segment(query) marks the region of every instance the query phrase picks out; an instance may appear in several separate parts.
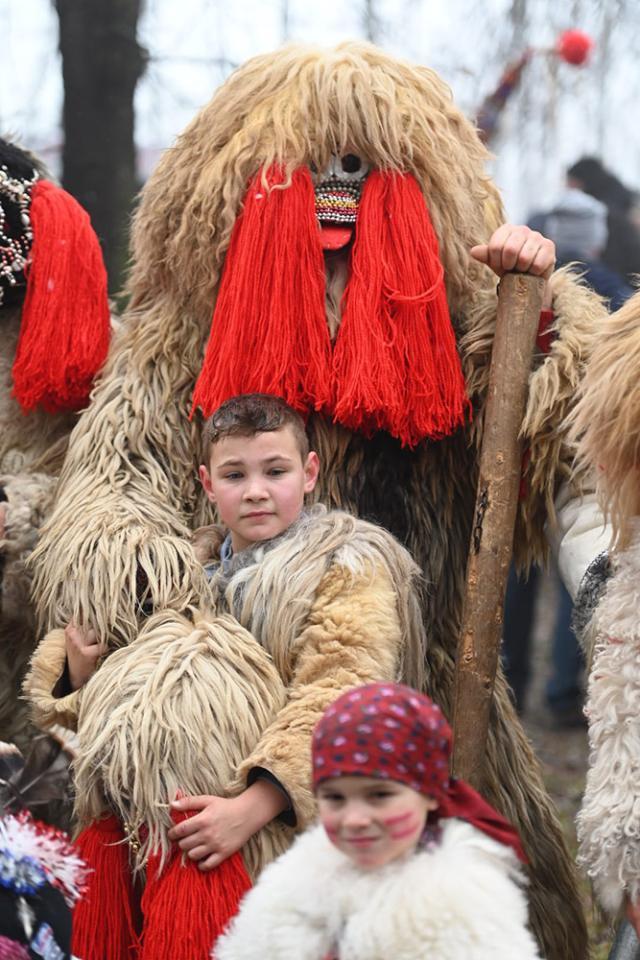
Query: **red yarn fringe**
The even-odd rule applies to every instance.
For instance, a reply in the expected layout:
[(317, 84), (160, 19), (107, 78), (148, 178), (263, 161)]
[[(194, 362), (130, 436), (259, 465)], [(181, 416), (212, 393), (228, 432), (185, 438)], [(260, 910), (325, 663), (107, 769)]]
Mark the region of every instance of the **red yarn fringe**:
[(368, 176), (361, 199), (349, 282), (344, 295), (342, 320), (335, 347), (333, 365), (336, 396), (334, 418), (343, 425), (367, 434), (380, 429), (388, 431), (405, 445), (414, 446), (426, 437), (439, 440), (464, 422), (470, 408), (449, 312), (437, 240), (419, 184), (411, 175), (385, 174), (375, 171)]
[[(144, 932), (140, 960), (209, 960), (214, 943), (237, 911), (241, 899), (251, 886), (242, 856), (238, 851), (210, 872), (201, 872), (194, 862), (182, 856), (182, 852), (177, 848), (164, 868), (160, 871), (159, 856), (150, 857), (147, 867), (147, 881), (141, 904), (144, 917)], [(176, 822), (185, 816), (175, 812), (171, 813)]]
[(264, 172), (268, 186), (264, 186), (262, 169), (251, 183), (231, 238), (203, 366), (194, 391), (192, 414), (199, 406), (206, 417), (229, 397), (245, 393), (258, 392), (277, 395), (302, 413), (327, 406), (331, 397), (329, 377), (331, 348), (325, 313), (325, 272), (319, 229), (315, 214), (314, 188), (307, 168), (295, 170), (289, 187), (279, 188), (286, 180), (284, 169), (275, 165)]
[(75, 907), (73, 916), (72, 947), (73, 954), (86, 960), (131, 960), (135, 957), (138, 944), (134, 921), (134, 900), (129, 863), (128, 851), (121, 825), (114, 815), (103, 820), (97, 821), (81, 832), (76, 842), (77, 852), (92, 869), (87, 892)]
[(87, 213), (69, 193), (43, 179), (33, 187), (30, 217), (34, 234), (31, 261), (27, 271), (27, 291), (22, 313), (21, 329), (13, 369), (14, 394), (25, 412), (41, 405), (48, 412), (75, 410), (86, 405), (94, 378), (106, 358), (110, 333), (110, 318), (107, 294), (107, 278), (99, 243)]

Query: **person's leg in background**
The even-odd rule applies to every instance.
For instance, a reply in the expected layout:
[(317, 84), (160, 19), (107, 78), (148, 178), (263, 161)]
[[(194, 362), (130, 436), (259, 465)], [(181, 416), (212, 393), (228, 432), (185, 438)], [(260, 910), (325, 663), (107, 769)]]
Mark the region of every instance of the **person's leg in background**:
[(519, 577), (512, 564), (509, 575), (505, 600), (503, 631), (502, 655), (504, 671), (513, 694), (515, 705), (519, 713), (524, 711), (527, 690), (531, 674), (531, 650), (536, 596), (540, 578), (539, 568), (532, 568), (527, 578)]
[(551, 654), (552, 672), (546, 686), (546, 702), (555, 724), (562, 727), (581, 726), (587, 724), (583, 714), (584, 695), (582, 684), (582, 676), (584, 668), (584, 658), (571, 624), (573, 608), (572, 600), (559, 577), (556, 620), (553, 633)]

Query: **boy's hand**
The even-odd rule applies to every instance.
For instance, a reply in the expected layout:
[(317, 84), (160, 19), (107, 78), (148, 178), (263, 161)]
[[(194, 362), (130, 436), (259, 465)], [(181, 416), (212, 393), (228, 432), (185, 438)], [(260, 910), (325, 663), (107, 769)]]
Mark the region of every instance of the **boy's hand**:
[(196, 815), (174, 826), (168, 834), (170, 841), (176, 841), (189, 858), (198, 862), (199, 870), (206, 871), (213, 869), (243, 846), (250, 837), (286, 808), (287, 800), (277, 787), (265, 780), (258, 780), (237, 797), (228, 799), (208, 795), (183, 798), (172, 803), (171, 808), (181, 811), (198, 810)]
[(79, 627), (71, 621), (65, 628), (65, 641), (70, 683), (73, 690), (77, 690), (85, 684), (95, 672), (99, 658), (107, 653), (107, 644), (99, 642), (94, 630), (90, 628)]

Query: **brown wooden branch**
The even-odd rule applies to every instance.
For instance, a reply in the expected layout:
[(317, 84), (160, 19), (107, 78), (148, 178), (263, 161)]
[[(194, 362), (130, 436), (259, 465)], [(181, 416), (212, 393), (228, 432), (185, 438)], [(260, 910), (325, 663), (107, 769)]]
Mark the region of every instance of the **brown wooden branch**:
[(513, 545), (513, 537), (521, 477), (522, 447), (519, 435), (525, 408), (528, 384), (539, 321), (544, 281), (531, 275), (511, 273), (504, 276), (500, 283), (498, 310), (485, 415), (476, 504), (467, 571), (461, 630), (457, 656), (454, 709), (454, 741), (453, 774), (481, 787), (488, 727), (502, 631), (504, 598)]

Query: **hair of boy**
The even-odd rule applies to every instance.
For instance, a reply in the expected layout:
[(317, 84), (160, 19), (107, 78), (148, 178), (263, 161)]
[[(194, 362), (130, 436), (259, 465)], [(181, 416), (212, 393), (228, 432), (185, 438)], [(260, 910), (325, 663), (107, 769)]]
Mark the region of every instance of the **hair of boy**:
[(205, 420), (202, 437), (205, 460), (209, 457), (212, 446), (224, 439), (233, 436), (252, 437), (260, 433), (273, 432), (290, 426), (304, 464), (309, 452), (309, 443), (302, 417), (280, 397), (258, 393), (238, 395), (227, 400)]

